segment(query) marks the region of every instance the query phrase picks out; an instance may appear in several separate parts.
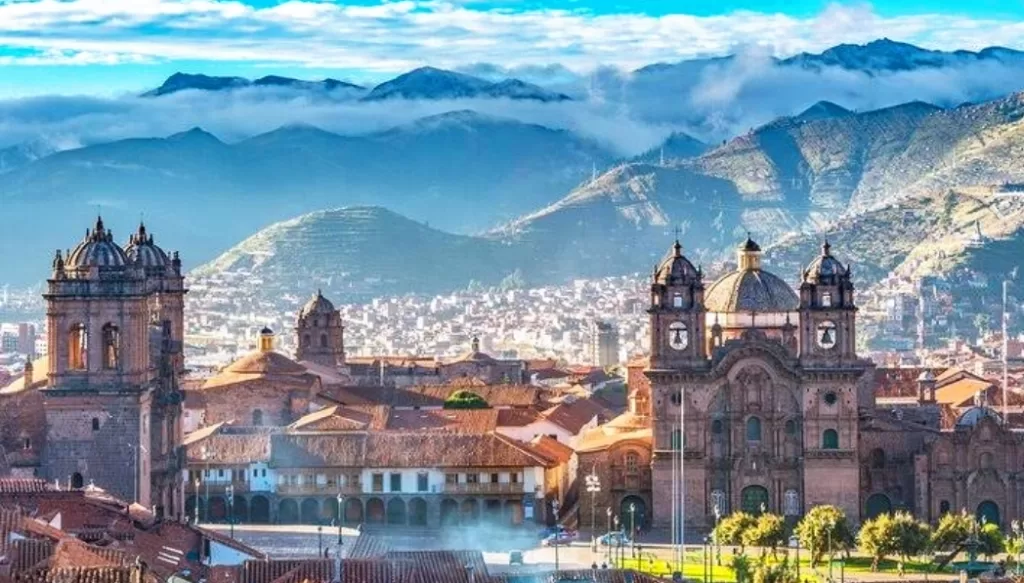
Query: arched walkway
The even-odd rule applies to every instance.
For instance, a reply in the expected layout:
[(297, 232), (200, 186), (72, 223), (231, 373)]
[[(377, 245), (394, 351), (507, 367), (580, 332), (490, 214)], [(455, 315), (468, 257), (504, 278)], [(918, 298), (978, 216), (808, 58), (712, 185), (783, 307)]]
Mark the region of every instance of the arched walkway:
[(484, 519), (487, 523), (494, 524), (498, 524), (503, 522), (502, 517), (502, 504), (500, 500), (495, 500), (486, 500), (484, 504)]
[(233, 518), (234, 522), (237, 524), (249, 522), (250, 509), (247, 501), (242, 495), (234, 495), (233, 508), (229, 510), (234, 514), (229, 516), (229, 519)]
[(406, 524), (406, 506), (404, 501), (399, 498), (393, 498), (387, 502), (387, 523), (391, 525), (402, 525)]
[(320, 508), (319, 503), (316, 499), (308, 498), (303, 501), (301, 507), (301, 518), (303, 524), (317, 524), (319, 521)]
[(883, 514), (892, 514), (892, 505), (890, 499), (885, 494), (877, 493), (868, 497), (865, 504), (865, 517), (869, 519), (875, 518)]
[(409, 524), (416, 526), (426, 526), (428, 509), (426, 501), (421, 498), (413, 498), (409, 503)]
[(370, 524), (383, 524), (385, 521), (385, 507), (383, 501), (379, 498), (370, 498), (366, 504), (366, 522)]
[(646, 504), (643, 499), (637, 496), (631, 495), (623, 498), (620, 504), (620, 523), (627, 528), (634, 528), (646, 526), (647, 516)]
[(210, 522), (217, 523), (222, 523), (227, 521), (228, 511), (226, 498), (219, 496), (213, 496), (209, 502), (209, 515), (206, 519)]
[(469, 498), (464, 500), (463, 500), (460, 506), (461, 514), (461, 524), (473, 524), (477, 522), (479, 518), (479, 505), (476, 499)]
[(976, 515), (979, 521), (982, 520), (987, 524), (1001, 525), (1000, 516), (1000, 511), (998, 505), (989, 499), (980, 503), (977, 508)]
[(519, 525), (523, 523), (524, 517), (522, 502), (518, 500), (510, 500), (505, 502), (504, 509), (507, 523), (515, 525)]
[(764, 487), (756, 485), (752, 485), (743, 489), (741, 493), (741, 509), (745, 512), (755, 516), (759, 516), (769, 509), (769, 495), (768, 490)]
[(295, 499), (288, 498), (280, 500), (278, 510), (278, 522), (285, 524), (295, 524), (299, 522), (299, 511), (298, 504)]
[(187, 519), (190, 521), (194, 520), (196, 516), (197, 504), (199, 513), (198, 514), (199, 520), (202, 520), (205, 516), (205, 506), (203, 503), (202, 499), (194, 495), (190, 495), (186, 500), (185, 506)]
[(252, 498), (250, 508), (250, 522), (258, 524), (265, 524), (270, 522), (270, 504), (268, 498), (258, 495)]
[(338, 511), (339, 510), (337, 498), (331, 497), (323, 500), (321, 504), (321, 522), (325, 524), (336, 524), (340, 517)]
[(363, 522), (364, 518), (363, 504), (359, 498), (349, 498), (344, 501), (345, 509), (345, 514), (344, 519), (346, 524), (353, 524), (357, 525)]
[(448, 498), (441, 501), (441, 524), (446, 526), (459, 524), (459, 508), (458, 504), (455, 500)]

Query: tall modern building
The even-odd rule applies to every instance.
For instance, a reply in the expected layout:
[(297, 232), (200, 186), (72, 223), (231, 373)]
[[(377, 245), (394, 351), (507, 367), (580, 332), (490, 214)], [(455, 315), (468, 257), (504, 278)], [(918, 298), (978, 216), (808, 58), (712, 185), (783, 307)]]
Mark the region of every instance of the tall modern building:
[(595, 366), (606, 367), (618, 364), (619, 358), (619, 339), (617, 329), (613, 323), (601, 321), (594, 321), (591, 327), (589, 339), (590, 343), (590, 350), (591, 364)]

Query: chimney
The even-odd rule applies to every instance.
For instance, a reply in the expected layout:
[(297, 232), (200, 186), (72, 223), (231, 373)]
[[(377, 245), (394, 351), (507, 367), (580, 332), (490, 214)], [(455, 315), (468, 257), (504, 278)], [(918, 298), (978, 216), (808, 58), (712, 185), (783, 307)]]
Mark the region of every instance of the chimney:
[(28, 358), (25, 365), (24, 370), (24, 387), (27, 388), (33, 383), (33, 376), (34, 370), (32, 362), (30, 358)]

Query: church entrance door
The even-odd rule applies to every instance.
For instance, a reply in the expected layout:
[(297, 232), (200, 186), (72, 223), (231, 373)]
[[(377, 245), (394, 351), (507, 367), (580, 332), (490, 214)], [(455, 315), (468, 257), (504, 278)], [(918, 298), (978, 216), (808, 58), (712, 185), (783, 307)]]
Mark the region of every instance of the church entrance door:
[(620, 505), (620, 525), (625, 526), (624, 530), (633, 529), (634, 533), (637, 528), (643, 528), (646, 524), (646, 505), (643, 499), (637, 496), (627, 496), (622, 501)]
[(741, 493), (741, 505), (742, 511), (755, 516), (758, 516), (768, 510), (769, 494), (767, 489), (761, 486), (754, 485), (744, 488)]
[(892, 506), (888, 497), (883, 494), (877, 493), (868, 497), (865, 506), (865, 516), (869, 519), (873, 519), (883, 514), (892, 514)]
[(979, 520), (985, 519), (984, 520), (986, 524), (991, 524), (1000, 525), (1000, 512), (997, 504), (987, 499), (978, 505), (976, 515)]

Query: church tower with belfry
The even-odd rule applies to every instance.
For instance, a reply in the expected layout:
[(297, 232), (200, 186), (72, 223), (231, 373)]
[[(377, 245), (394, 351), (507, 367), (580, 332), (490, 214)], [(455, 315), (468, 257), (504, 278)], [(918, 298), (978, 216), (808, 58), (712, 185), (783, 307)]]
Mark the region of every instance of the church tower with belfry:
[(46, 478), (77, 489), (91, 483), (119, 497), (154, 509), (159, 514), (174, 515), (180, 495), (176, 450), (181, 441), (181, 395), (176, 382), (183, 369), (183, 297), (186, 292), (177, 253), (171, 258), (158, 246), (142, 224), (123, 249), (99, 217), (73, 251), (56, 253), (45, 295), (48, 334), (47, 385), (42, 391), (47, 428), (41, 471)]

